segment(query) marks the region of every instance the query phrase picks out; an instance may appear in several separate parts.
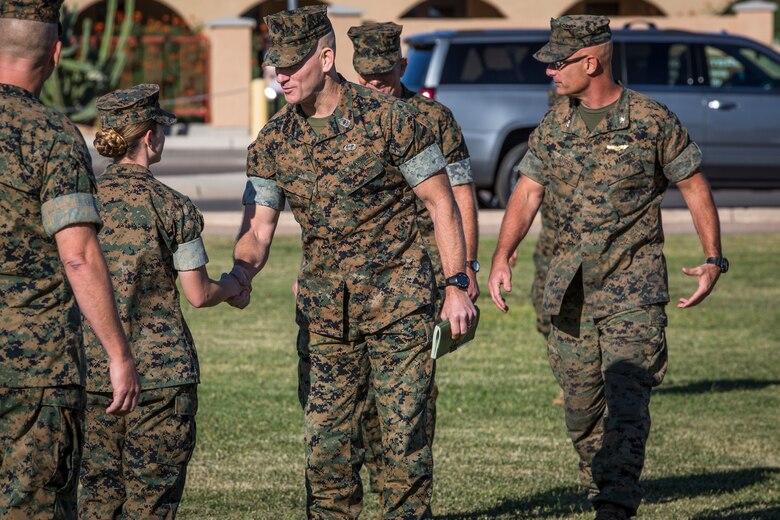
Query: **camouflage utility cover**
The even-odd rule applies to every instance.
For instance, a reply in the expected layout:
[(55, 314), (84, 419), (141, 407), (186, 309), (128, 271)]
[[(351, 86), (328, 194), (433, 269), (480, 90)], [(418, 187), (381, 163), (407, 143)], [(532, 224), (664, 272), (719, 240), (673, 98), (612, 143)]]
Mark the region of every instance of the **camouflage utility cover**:
[(101, 127), (106, 128), (120, 128), (132, 123), (140, 123), (151, 120), (166, 126), (170, 126), (176, 122), (176, 116), (172, 113), (161, 109), (159, 105), (159, 86), (155, 84), (141, 84), (128, 89), (118, 90), (102, 96), (97, 100), (96, 105), (99, 112)]
[(264, 20), (268, 29), (268, 35), (270, 46), (263, 62), (262, 66), (285, 67), (291, 67), (301, 62), (317, 46), (318, 40), (333, 30), (331, 23), (327, 16), (327, 7), (322, 5), (304, 7), (290, 11), (284, 11), (266, 16)]
[[(446, 170), (451, 186), (455, 186), (473, 183), (473, 173), (469, 153), (462, 134), (461, 128), (451, 111), (444, 105), (412, 91), (404, 85), (401, 99), (418, 110), (422, 116), (422, 121), (432, 132), (443, 153), (447, 163)], [(445, 280), (442, 263), (435, 239), (433, 221), (422, 199), (417, 199), (417, 206), (419, 217), (418, 224), (431, 257), (434, 266), (437, 285), (442, 286)]]
[(95, 184), (89, 152), (79, 131), (65, 116), (43, 105), (30, 93), (16, 86), (0, 84), (0, 321), (3, 331), (0, 335), (0, 387), (40, 387), (82, 384), (81, 335), (81, 319), (57, 249), (54, 234), (72, 223), (101, 223), (94, 201)]
[[(176, 279), (178, 270), (192, 270), (208, 263), (201, 237), (203, 222), (201, 214), (189, 199), (155, 179), (145, 167), (133, 164), (111, 164), (98, 181), (98, 205), (105, 224), (99, 237), (112, 279), (120, 318), (134, 354), (142, 390), (199, 382), (198, 362), (193, 340), (180, 308)], [(87, 360), (87, 390), (95, 392), (111, 391), (107, 358), (91, 328), (85, 325), (85, 337)]]
[(634, 91), (623, 89), (619, 102), (590, 133), (578, 115), (576, 101), (558, 103), (547, 114), (529, 139), (529, 151), (521, 163), (521, 173), (546, 186), (544, 203), (551, 205), (558, 238), (545, 289), (545, 312), (556, 316), (567, 288), (581, 265), (583, 275), (585, 315), (598, 318), (636, 307), (669, 301), (666, 265), (662, 251), (664, 239), (661, 223), (660, 205), (669, 181), (676, 182), (686, 179), (700, 169), (701, 153), (675, 115), (664, 106)]
[(298, 105), (287, 105), (266, 125), (249, 148), (247, 189), (244, 195), (244, 204), (258, 204), (282, 210), (286, 199), (302, 229), (303, 255), (297, 300), (298, 324), (316, 333), (337, 338), (358, 336), (373, 333), (424, 306), (432, 303), (433, 275), (430, 261), (416, 224), (415, 196), (411, 188), (444, 168), (446, 164), (432, 134), (408, 105), (383, 94), (342, 80), (340, 101), (326, 128), (318, 135), (311, 129)]
[(603, 16), (587, 15), (567, 15), (551, 20), (551, 30), (550, 41), (533, 55), (540, 62), (549, 63), (565, 59), (581, 49), (605, 43), (611, 40), (611, 32), (608, 18)]
[(63, 0), (0, 0), (0, 18), (11, 18), (48, 23), (58, 23), (60, 16), (60, 10)]
[(351, 27), (348, 31), (348, 35), (352, 41), (354, 49), (353, 58), (353, 65), (357, 73), (364, 76), (389, 72), (399, 61), (401, 57), (401, 50), (400, 37), (403, 26), (390, 22), (385, 23), (377, 23)]

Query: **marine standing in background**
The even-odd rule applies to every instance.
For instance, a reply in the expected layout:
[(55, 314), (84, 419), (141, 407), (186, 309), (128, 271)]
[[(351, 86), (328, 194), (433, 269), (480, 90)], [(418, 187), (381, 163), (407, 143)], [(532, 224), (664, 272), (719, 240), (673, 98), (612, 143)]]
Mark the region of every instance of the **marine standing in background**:
[(552, 107), (529, 139), (529, 150), (520, 164), (521, 179), (511, 197), (502, 224), (489, 279), (490, 296), (501, 311), (508, 311), (500, 289), (512, 290), (509, 257), (526, 234), (543, 198), (555, 215), (557, 239), (544, 294), (544, 310), (552, 316), (547, 352), (553, 372), (564, 391), (566, 425), (580, 460), (581, 473), (599, 520), (622, 520), (636, 514), (644, 491), (639, 484), (650, 427), (649, 401), (652, 387), (661, 383), (667, 369), (666, 318), (665, 307), (669, 300), (660, 207), (668, 182), (676, 183), (691, 213), (706, 259), (700, 266), (682, 271), (698, 278), (698, 288), (689, 298), (681, 298), (678, 307), (689, 308), (703, 301), (729, 264), (721, 255), (719, 220), (708, 184), (700, 170), (701, 153), (675, 115), (664, 106), (615, 82), (611, 72), (612, 46), (609, 21), (605, 16), (565, 16), (552, 20), (550, 41), (534, 56), (545, 64), (559, 94), (570, 98)]
[(92, 328), (85, 324), (87, 371), (87, 394), (84, 454), (80, 471), (79, 516), (82, 520), (115, 518), (174, 519), (184, 490), (187, 466), (195, 446), (195, 422), (199, 368), (194, 342), (180, 308), (177, 277), (185, 295), (196, 308), (215, 305), (242, 292), (236, 278), (225, 274), (219, 283), (209, 279), (205, 264), (209, 261), (202, 240), (203, 218), (191, 200), (154, 178), (148, 167), (161, 160), (165, 141), (164, 128), (176, 122), (175, 115), (159, 108), (159, 86), (147, 84), (109, 93), (96, 100), (101, 126), (93, 143), (100, 154), (115, 160), (98, 179), (97, 205), (104, 224), (99, 237), (114, 284), (121, 321), (135, 352), (142, 390), (137, 408), (125, 417), (108, 416), (103, 409), (109, 400), (109, 366)]
[[(353, 65), (358, 75), (360, 84), (401, 99), (419, 111), (423, 122), (432, 132), (447, 161), (446, 171), (462, 219), (467, 252), (466, 271), (470, 279), (468, 294), (474, 302), (479, 294), (477, 275), (479, 264), (477, 260), (478, 242), (477, 206), (470, 158), (460, 127), (450, 110), (442, 104), (409, 90), (401, 81), (407, 65), (407, 59), (401, 55), (401, 37), (402, 26), (390, 22), (351, 27), (347, 33), (354, 45)], [(365, 463), (369, 472), (372, 490), (381, 494), (383, 479), (381, 453), (381, 433), (373, 391), (369, 388), (369, 396), (361, 423), (365, 445)], [(444, 287), (445, 281), (439, 252), (436, 246), (433, 223), (423, 201), (417, 198), (418, 224), (434, 265), (437, 287)], [(429, 403), (427, 432), (431, 444), (434, 437), (438, 389), (434, 382)], [(441, 290), (439, 304), (444, 295)]]
[(57, 32), (61, 0), (0, 0), (0, 324), (0, 518), (11, 520), (37, 518), (75, 518), (77, 472), (81, 453), (84, 406), (84, 369), (80, 310), (94, 328), (109, 357), (111, 372), (107, 413), (124, 414), (133, 409), (138, 399), (139, 385), (132, 354), (118, 319), (109, 277), (96, 234), (101, 222), (94, 200), (95, 183), (89, 153), (79, 130), (63, 115), (37, 100), (44, 83), (58, 63), (61, 47)]
[(447, 164), (433, 136), (407, 104), (377, 92), (348, 82), (335, 71), (335, 35), (323, 5), (276, 13), (265, 18), (271, 43), (264, 64), (275, 66), (287, 103), (264, 127), (249, 148), (247, 188), (244, 195), (244, 218), (234, 251), (234, 274), (248, 283), (265, 265), (280, 211), (288, 201), (301, 230), (303, 259), (298, 280), (297, 309), (300, 401), (304, 409), (306, 456), (307, 515), (311, 518), (357, 518), (362, 508), (362, 484), (356, 466), (360, 441), (358, 426), (369, 385), (374, 387), (381, 425), (386, 475), (383, 491), (384, 518), (430, 518), (433, 463), (426, 431), (427, 405), (433, 381), (433, 365), (430, 354), (435, 297), (432, 265), (417, 225), (416, 195), (427, 202), (448, 280), (441, 317), (452, 320), (454, 338), (462, 336), (477, 315), (467, 292), (469, 279), (465, 272), (465, 246), (459, 215), (444, 169)]

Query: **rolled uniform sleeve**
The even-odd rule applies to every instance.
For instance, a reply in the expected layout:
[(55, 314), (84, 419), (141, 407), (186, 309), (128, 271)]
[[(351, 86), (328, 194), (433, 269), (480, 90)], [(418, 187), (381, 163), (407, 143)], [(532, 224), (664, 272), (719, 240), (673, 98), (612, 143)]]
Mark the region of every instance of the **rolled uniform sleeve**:
[(103, 226), (98, 212), (94, 196), (96, 189), (95, 181), (87, 148), (79, 133), (74, 129), (76, 139), (69, 141), (59, 140), (55, 142), (49, 154), (40, 196), (42, 221), (45, 232), (51, 237), (65, 227), (73, 224), (88, 223)]
[(442, 105), (444, 112), (440, 130), (442, 152), (447, 162), (446, 171), (452, 186), (456, 186), (473, 183), (474, 179), (470, 156), (460, 126), (455, 119), (451, 111)]
[(285, 194), (276, 181), (276, 170), (273, 162), (265, 151), (261, 143), (260, 137), (248, 147), (247, 170), (248, 181), (242, 199), (243, 205), (262, 205), (279, 211), (283, 210), (285, 203)]
[(686, 130), (675, 115), (669, 111), (669, 116), (661, 123), (660, 136), (657, 143), (657, 154), (665, 176), (672, 182), (678, 182), (684, 180), (700, 170), (702, 156), (701, 151), (697, 144), (691, 140)]
[(448, 165), (440, 148), (436, 143), (434, 135), (429, 128), (423, 124), (409, 106), (399, 101), (393, 103), (386, 136), (393, 165), (399, 168), (409, 185), (413, 187), (441, 171)]
[(209, 260), (204, 247), (201, 235), (204, 227), (204, 221), (201, 213), (189, 198), (184, 198), (175, 218), (171, 223), (172, 228), (169, 238), (169, 246), (173, 254), (173, 266), (178, 271), (186, 271), (196, 269), (207, 264)]
[(542, 185), (546, 185), (546, 181), (543, 172), (543, 164), (536, 151), (538, 144), (538, 134), (540, 126), (532, 132), (529, 138), (529, 148), (522, 160), (519, 166), (520, 173), (529, 178)]

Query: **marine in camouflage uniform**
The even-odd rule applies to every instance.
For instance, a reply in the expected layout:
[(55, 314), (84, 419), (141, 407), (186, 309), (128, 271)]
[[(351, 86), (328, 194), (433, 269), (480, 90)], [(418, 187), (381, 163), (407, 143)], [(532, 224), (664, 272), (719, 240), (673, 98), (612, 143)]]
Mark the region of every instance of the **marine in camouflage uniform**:
[[(665, 304), (669, 301), (660, 212), (661, 199), (669, 182), (676, 182), (688, 204), (706, 254), (720, 257), (719, 224), (708, 186), (699, 169), (702, 154), (673, 113), (657, 102), (614, 83), (609, 63), (611, 53), (609, 19), (596, 16), (565, 16), (552, 21), (551, 41), (535, 55), (546, 64), (559, 92), (570, 98), (553, 106), (529, 139), (529, 151), (519, 166), (523, 176), (508, 205), (489, 280), (491, 295), (500, 310), (507, 311), (499, 290), (509, 280), (508, 256), (525, 234), (542, 199), (551, 206), (557, 229), (557, 243), (544, 291), (544, 311), (552, 316), (552, 328), (548, 340), (548, 355), (553, 372), (565, 393), (565, 415), (569, 434), (580, 457), (580, 468), (599, 519), (622, 519), (635, 515), (643, 493), (639, 483), (650, 425), (649, 402), (651, 388), (662, 382), (667, 365)], [(712, 288), (722, 269), (707, 262), (686, 272), (699, 277), (700, 288), (689, 299), (681, 299), (681, 308), (697, 304)]]
[[(110, 387), (107, 361), (91, 328), (85, 323), (87, 370), (87, 396), (85, 442), (80, 478), (79, 513), (81, 519), (126, 518), (175, 518), (184, 487), (187, 465), (195, 445), (195, 416), (197, 409), (198, 360), (193, 340), (181, 311), (177, 286), (177, 272), (197, 269), (209, 262), (201, 238), (203, 223), (202, 215), (189, 199), (154, 178), (145, 165), (123, 160), (110, 164), (98, 181), (98, 206), (104, 225), (99, 236), (115, 287), (115, 293), (122, 324), (135, 352), (142, 390), (138, 409), (123, 418), (105, 413)], [(157, 85), (141, 85), (102, 96), (97, 103), (102, 129), (119, 128), (151, 120), (165, 126), (175, 123), (175, 116), (159, 108)]]
[[(478, 223), (471, 160), (459, 125), (450, 110), (442, 104), (409, 90), (401, 81), (407, 62), (402, 56), (400, 40), (402, 26), (389, 22), (350, 27), (348, 34), (354, 46), (353, 63), (361, 84), (401, 99), (418, 110), (426, 126), (431, 130), (447, 161), (446, 171), (463, 221), (467, 256), (467, 272), (471, 278), (469, 292), (474, 300), (478, 295), (477, 273)], [(361, 424), (366, 448), (364, 460), (370, 477), (372, 491), (380, 493), (382, 488), (381, 431), (373, 392), (369, 388), (369, 394)], [(433, 221), (423, 201), (417, 198), (418, 225), (434, 266), (437, 287), (443, 287), (445, 282), (441, 260), (435, 239)], [(427, 432), (429, 440), (433, 442), (435, 430), (437, 387), (434, 383), (429, 402)], [(441, 290), (439, 302), (444, 298)]]
[[(65, 248), (65, 236), (81, 225), (97, 251), (95, 228), (102, 224), (94, 200), (95, 183), (89, 154), (79, 130), (63, 115), (43, 105), (36, 97), (56, 58), (24, 77), (25, 65), (17, 66), (18, 48), (5, 48), (12, 35), (34, 39), (29, 44), (34, 57), (42, 49), (56, 49), (56, 29), (61, 1), (0, 1), (0, 194), (0, 390), (0, 516), (4, 519), (75, 518), (76, 479), (81, 452), (84, 405), (81, 318), (70, 282), (91, 283), (103, 292), (94, 295), (111, 306), (108, 279), (76, 279), (62, 264), (72, 260)], [(117, 320), (111, 332), (123, 341)], [(121, 352), (131, 360), (126, 341)], [(81, 267), (89, 274), (92, 264), (84, 262)], [(49, 41), (36, 41), (40, 34), (50, 36)], [(111, 308), (101, 310), (111, 316)]]
[[(309, 518), (357, 518), (362, 508), (362, 484), (357, 470), (362, 454), (359, 424), (369, 385), (374, 388), (382, 430), (386, 480), (383, 492), (385, 518), (429, 518), (432, 486), (432, 455), (425, 428), (433, 368), (429, 350), (433, 323), (434, 285), (432, 265), (417, 225), (415, 192), (436, 206), (436, 237), (447, 252), (442, 262), (450, 275), (466, 262), (458, 213), (442, 170), (447, 165), (433, 135), (409, 106), (390, 97), (345, 81), (335, 72), (332, 28), (323, 5), (288, 11), (265, 17), (272, 43), (264, 64), (275, 66), (288, 104), (267, 123), (249, 149), (244, 222), (236, 246), (234, 272), (239, 278), (252, 278), (264, 265), (279, 212), (287, 201), (302, 229), (303, 260), (298, 280), (297, 309), (300, 398), (305, 418), (307, 513)], [(450, 315), (462, 335), (475, 312), (465, 290), (449, 286), (443, 312)]]

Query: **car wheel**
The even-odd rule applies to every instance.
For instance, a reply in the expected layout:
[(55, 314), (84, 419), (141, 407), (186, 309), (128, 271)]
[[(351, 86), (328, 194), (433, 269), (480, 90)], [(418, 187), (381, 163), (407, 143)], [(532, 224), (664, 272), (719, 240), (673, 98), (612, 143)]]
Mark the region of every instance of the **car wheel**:
[(499, 166), (495, 186), (495, 193), (500, 207), (505, 208), (511, 194), (514, 190), (519, 180), (520, 175), (519, 166), (528, 149), (527, 141), (514, 146), (506, 153)]

